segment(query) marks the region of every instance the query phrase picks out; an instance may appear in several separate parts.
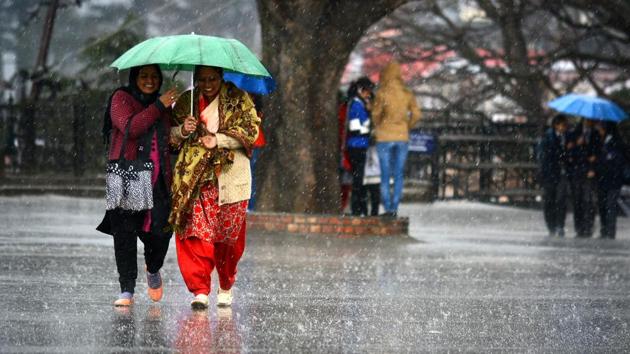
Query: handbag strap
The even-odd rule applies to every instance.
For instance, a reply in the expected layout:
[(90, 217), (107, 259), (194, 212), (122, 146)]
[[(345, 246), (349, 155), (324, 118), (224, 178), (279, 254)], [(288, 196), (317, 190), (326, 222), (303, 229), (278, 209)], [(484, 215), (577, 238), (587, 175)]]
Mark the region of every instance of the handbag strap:
[[(156, 128), (155, 124), (139, 139), (140, 143), (140, 147), (137, 159), (145, 161), (149, 159), (151, 147), (152, 139)], [(129, 120), (126, 126), (124, 134), (120, 152), (118, 158), (120, 160), (125, 159), (124, 154), (127, 145), (130, 128), (133, 117), (129, 119)], [(158, 120), (156, 123), (160, 121)]]
[(124, 134), (120, 152), (118, 157), (119, 161), (120, 159), (124, 159), (124, 152), (126, 151), (126, 147), (128, 139), (129, 132), (131, 124), (133, 117), (131, 117), (127, 123)]
[(165, 131), (163, 122), (159, 119), (157, 119), (155, 127), (155, 133), (157, 140), (157, 147), (160, 159), (160, 166), (165, 166), (164, 155), (168, 148), (167, 144), (166, 146), (167, 139), (165, 139)]
[(156, 127), (158, 120), (149, 129), (139, 140), (139, 144), (137, 158), (138, 160), (147, 161), (150, 159), (150, 152), (151, 154), (153, 136), (155, 135)]

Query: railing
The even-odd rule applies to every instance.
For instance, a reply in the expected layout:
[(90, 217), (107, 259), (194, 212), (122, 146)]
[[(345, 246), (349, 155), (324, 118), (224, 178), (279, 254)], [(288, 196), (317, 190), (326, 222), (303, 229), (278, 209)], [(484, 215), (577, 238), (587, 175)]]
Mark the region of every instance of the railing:
[(419, 159), (410, 155), (410, 165), (405, 173), (410, 184), (426, 184), (433, 190), (431, 199), (468, 199), (502, 203), (519, 203), (530, 204), (538, 202), (540, 194), (536, 179), (538, 167), (534, 159), (534, 150), (540, 127), (532, 124), (493, 123), (477, 119), (438, 119), (435, 114), (432, 120), (421, 122), (420, 130), (435, 137), (437, 147), (432, 155)]
[[(58, 97), (53, 100), (42, 99), (33, 106), (22, 103), (15, 104), (11, 100), (0, 104), (0, 152), (2, 154), (1, 175), (12, 174), (63, 175), (80, 176), (99, 173), (104, 170), (105, 158), (105, 146), (102, 142), (101, 131), (106, 94), (95, 92), (89, 92), (78, 95)], [(25, 157), (25, 151), (27, 144), (26, 137), (30, 135), (25, 129), (26, 117), (32, 117), (34, 124), (34, 140), (33, 153)]]
[[(539, 129), (536, 125), (520, 124), (491, 123), (477, 115), (455, 117), (435, 111), (427, 114), (419, 127), (421, 131), (436, 137), (434, 149), (429, 153), (411, 152), (407, 163), (405, 195), (424, 200), (447, 199), (470, 199), (501, 202), (532, 202), (536, 200), (538, 189), (535, 178), (537, 169), (534, 159), (534, 147)], [(54, 100), (42, 100), (34, 107), (8, 102), (0, 103), (0, 150), (3, 160), (0, 166), (0, 176), (14, 176), (5, 180), (7, 191), (14, 190), (25, 183), (35, 185), (43, 178), (49, 182), (50, 190), (56, 190), (55, 181), (79, 181), (78, 177), (84, 177), (86, 187), (95, 178), (102, 177), (106, 160), (101, 134), (103, 115), (107, 93), (86, 92), (79, 95), (58, 97)], [(25, 165), (24, 153), (25, 141), (24, 120), (27, 114), (33, 114), (35, 130), (35, 152), (30, 166)], [(86, 195), (93, 192), (87, 188)], [(39, 179), (27, 178), (36, 175)]]

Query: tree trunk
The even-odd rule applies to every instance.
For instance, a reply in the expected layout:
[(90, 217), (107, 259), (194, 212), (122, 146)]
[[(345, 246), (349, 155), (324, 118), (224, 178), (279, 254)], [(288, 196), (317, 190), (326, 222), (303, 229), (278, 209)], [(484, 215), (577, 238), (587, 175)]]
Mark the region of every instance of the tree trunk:
[(506, 0), (498, 3), (488, 0), (479, 0), (478, 4), (486, 13), (500, 28), (504, 53), (504, 59), (511, 72), (512, 78), (505, 94), (516, 102), (526, 113), (531, 120), (544, 126), (545, 116), (543, 108), (543, 74), (537, 66), (531, 65), (531, 58), (522, 22), (526, 15), (526, 2), (522, 1)]
[(513, 99), (525, 110), (531, 120), (544, 125), (546, 120), (543, 108), (543, 100), (542, 93), (544, 92), (543, 81), (543, 75), (539, 68), (532, 65), (527, 41), (525, 37), (522, 20), (525, 16), (524, 12), (515, 2), (511, 2), (503, 9), (504, 15), (497, 19), (500, 26), (505, 49), (506, 61), (515, 76), (516, 85), (513, 85), (512, 95)]
[(261, 153), (256, 172), (258, 188), (257, 209), (265, 211), (320, 213), (334, 213), (340, 210), (340, 199), (338, 175), (339, 157), (337, 138), (336, 94), (339, 82), (349, 55), (367, 28), (379, 19), (405, 2), (404, 0), (383, 0), (370, 2), (369, 9), (363, 1), (322, 1), (302, 0), (292, 1), (290, 5), (281, 0), (257, 0), (262, 30), (263, 61), (276, 80), (278, 90), (265, 99), (263, 128), (268, 144)]

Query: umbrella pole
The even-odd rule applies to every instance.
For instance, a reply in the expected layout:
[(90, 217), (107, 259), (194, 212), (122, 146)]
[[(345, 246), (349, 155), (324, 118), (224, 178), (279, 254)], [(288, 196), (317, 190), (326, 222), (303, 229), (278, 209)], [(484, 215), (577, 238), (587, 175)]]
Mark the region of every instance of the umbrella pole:
[(194, 91), (194, 72), (191, 72), (191, 102), (190, 111), (190, 115), (193, 116), (193, 107), (194, 95), (193, 97)]

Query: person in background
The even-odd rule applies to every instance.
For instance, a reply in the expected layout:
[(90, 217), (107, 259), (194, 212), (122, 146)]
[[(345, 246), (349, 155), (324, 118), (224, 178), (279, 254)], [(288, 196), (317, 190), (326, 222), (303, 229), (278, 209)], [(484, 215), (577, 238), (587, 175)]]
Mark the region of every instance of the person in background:
[(104, 119), (103, 134), (107, 143), (111, 137), (109, 148), (109, 160), (117, 159), (123, 148), (123, 137), (129, 123), (129, 134), (123, 154), (127, 160), (135, 160), (140, 150), (150, 149), (150, 157), (154, 166), (151, 180), (153, 188), (153, 207), (150, 211), (134, 212), (117, 209), (107, 211), (103, 220), (96, 230), (113, 236), (115, 257), (121, 292), (113, 304), (118, 307), (132, 306), (137, 276), (137, 238), (144, 243), (145, 266), (149, 297), (157, 303), (163, 296), (163, 282), (160, 274), (168, 249), (172, 233), (165, 230), (170, 209), (170, 198), (169, 191), (172, 179), (168, 147), (169, 137), (176, 133), (181, 133), (184, 127), (171, 127), (169, 108), (178, 96), (174, 88), (161, 95), (159, 91), (163, 82), (160, 68), (156, 64), (130, 68), (128, 85), (115, 90), (111, 97)]
[[(250, 166), (252, 173), (252, 193), (248, 205), (248, 211), (254, 211), (256, 204), (256, 198), (257, 188), (255, 176), (255, 167), (260, 154), (262, 150), (266, 144), (266, 140), (262, 129), (262, 122), (259, 129), (259, 134), (256, 140), (253, 145), (252, 155), (250, 159)], [(263, 118), (262, 103), (262, 99), (260, 95), (251, 95), (255, 107), (259, 118), (261, 119), (261, 123)]]
[(380, 172), (381, 174), (378, 154), (375, 145), (370, 145), (367, 151), (363, 184), (367, 194), (370, 208), (369, 213), (370, 216), (379, 216), (380, 196)]
[(602, 142), (602, 146), (596, 161), (597, 196), (600, 221), (600, 237), (603, 239), (614, 239), (616, 235), (617, 200), (620, 196), (620, 192), (624, 181), (624, 169), (628, 163), (624, 155), (624, 145), (618, 133), (616, 124), (611, 122), (596, 122), (595, 127)]
[(596, 161), (600, 144), (599, 134), (593, 127), (595, 122), (591, 120), (584, 119), (568, 134), (567, 153), (568, 158), (567, 169), (569, 184), (571, 192), (573, 209), (574, 225), (576, 233), (576, 237), (583, 238), (592, 237), (595, 216), (596, 204), (596, 184), (595, 175)]
[[(340, 209), (342, 213), (345, 213), (349, 203), (352, 185), (352, 179), (351, 166), (346, 146), (347, 133), (346, 122), (348, 107), (348, 98), (342, 91), (338, 91), (338, 110), (337, 114), (339, 131), (338, 136), (338, 144), (340, 160), (339, 169), (339, 177), (341, 196), (341, 207)], [(348, 92), (356, 92), (356, 82), (352, 82), (349, 86)]]
[(366, 77), (361, 77), (356, 82), (356, 92), (349, 92), (349, 103), (347, 118), (347, 137), (346, 146), (351, 166), (353, 179), (352, 183), (351, 206), (352, 215), (357, 216), (368, 216), (367, 201), (367, 193), (363, 183), (365, 168), (367, 150), (370, 144), (370, 135), (371, 131), (370, 118), (371, 100), (374, 84)]
[[(174, 118), (179, 124), (195, 124), (195, 132), (181, 137), (174, 147), (180, 150), (174, 170), (173, 183), (173, 202), (169, 221), (175, 230), (177, 254), (180, 271), (188, 289), (195, 296), (190, 305), (195, 309), (204, 309), (208, 307), (211, 287), (211, 274), (216, 266), (218, 277), (217, 306), (231, 306), (233, 298), (232, 288), (236, 280), (237, 266), (245, 248), (246, 234), (246, 211), (251, 192), (251, 172), (249, 158), (259, 130), (260, 120), (250, 96), (232, 84), (223, 80), (223, 70), (217, 67), (197, 66), (194, 72), (195, 87), (181, 95), (173, 109)], [(191, 100), (193, 112), (191, 116)]]
[(540, 143), (539, 151), (540, 174), (543, 191), (543, 203), (544, 217), (550, 237), (556, 236), (563, 237), (565, 224), (568, 188), (567, 173), (566, 169), (567, 155), (566, 147), (567, 141), (568, 117), (562, 114), (558, 114), (552, 118), (551, 126), (545, 133)]
[[(415, 126), (421, 119), (421, 112), (416, 101), (415, 96), (404, 84), (402, 80), (400, 64), (392, 60), (382, 71), (380, 77), (380, 86), (377, 92), (372, 112), (372, 120), (374, 124), (376, 143), (381, 172), (380, 195), (382, 204), (385, 210), (385, 216), (396, 217), (403, 189), (404, 168), (408, 153), (409, 130)], [(393, 192), (390, 187), (390, 177), (394, 179)]]

